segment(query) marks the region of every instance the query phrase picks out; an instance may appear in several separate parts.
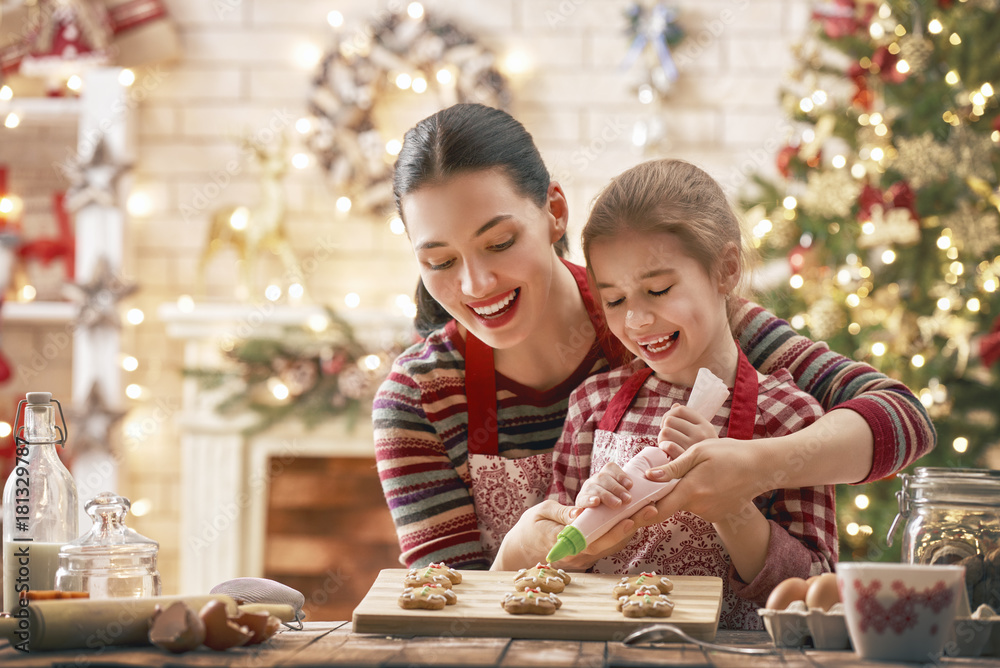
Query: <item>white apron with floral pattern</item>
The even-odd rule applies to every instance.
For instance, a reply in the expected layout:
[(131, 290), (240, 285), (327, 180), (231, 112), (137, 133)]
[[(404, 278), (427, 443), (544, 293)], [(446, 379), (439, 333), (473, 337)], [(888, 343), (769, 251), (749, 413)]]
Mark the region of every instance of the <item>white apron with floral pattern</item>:
[[(763, 629), (755, 604), (735, 596), (729, 581), (730, 558), (712, 524), (689, 512), (680, 511), (665, 523), (639, 528), (625, 547), (617, 553), (600, 559), (591, 570), (598, 573), (630, 574), (653, 572), (664, 575), (717, 576), (723, 579), (723, 597), (719, 628)], [(656, 447), (655, 436), (627, 436), (616, 433), (622, 417), (652, 373), (651, 369), (646, 368), (637, 372), (625, 383), (612, 400), (594, 435), (590, 472), (597, 472), (610, 460), (622, 467), (644, 447)], [(753, 433), (753, 424), (756, 412), (757, 374), (741, 351), (727, 436), (734, 438), (749, 438)]]
[(470, 453), (468, 459), (469, 474), (472, 480), (472, 493), (484, 552), (491, 562), (495, 559), (503, 538), (525, 511), (544, 499), (552, 476), (552, 454), (548, 453), (513, 459), (495, 455), (475, 454)]

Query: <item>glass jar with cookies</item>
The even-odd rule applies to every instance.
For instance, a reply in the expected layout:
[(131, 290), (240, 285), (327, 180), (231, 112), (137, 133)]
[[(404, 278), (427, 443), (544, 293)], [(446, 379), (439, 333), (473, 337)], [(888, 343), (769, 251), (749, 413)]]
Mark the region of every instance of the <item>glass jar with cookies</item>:
[(891, 546), (898, 524), (905, 521), (901, 550), (902, 562), (914, 564), (958, 564), (966, 567), (966, 587), (972, 611), (984, 603), (995, 610), (1000, 609), (1000, 498), (1000, 471), (987, 469), (918, 467), (913, 474), (901, 474), (902, 488), (896, 493), (900, 509), (889, 531), (888, 542)]

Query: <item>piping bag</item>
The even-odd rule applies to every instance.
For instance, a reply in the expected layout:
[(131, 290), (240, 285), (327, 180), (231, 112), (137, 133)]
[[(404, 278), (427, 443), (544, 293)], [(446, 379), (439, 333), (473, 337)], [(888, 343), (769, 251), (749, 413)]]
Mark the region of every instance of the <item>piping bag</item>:
[[(545, 559), (550, 563), (578, 554), (622, 520), (631, 516), (640, 509), (661, 499), (675, 487), (679, 479), (662, 482), (651, 481), (644, 476), (649, 469), (667, 464), (671, 459), (660, 447), (645, 447), (623, 467), (623, 471), (632, 480), (631, 501), (617, 509), (604, 505), (586, 509), (569, 525), (558, 534), (557, 540)], [(723, 382), (706, 368), (700, 368), (686, 406), (710, 421), (729, 397), (729, 390)]]

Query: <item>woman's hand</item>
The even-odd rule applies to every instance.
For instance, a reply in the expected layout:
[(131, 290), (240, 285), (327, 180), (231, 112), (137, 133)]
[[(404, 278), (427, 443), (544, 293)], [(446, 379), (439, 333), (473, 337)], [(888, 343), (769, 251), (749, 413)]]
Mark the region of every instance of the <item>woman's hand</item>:
[(666, 465), (650, 469), (646, 474), (649, 479), (660, 482), (681, 478), (675, 488), (656, 504), (658, 512), (653, 521), (663, 521), (681, 509), (690, 512), (711, 523), (736, 521), (747, 512), (758, 512), (753, 505), (753, 498), (769, 490), (786, 486), (781, 469), (770, 466), (767, 451), (763, 444), (767, 439), (753, 441), (711, 438), (692, 445)]
[(551, 500), (545, 500), (525, 511), (518, 521), (504, 537), (495, 560), (491, 566), (491, 570), (517, 570), (521, 568), (529, 568), (540, 562), (545, 562), (547, 554), (556, 541), (558, 533), (578, 516), (582, 509), (574, 506), (565, 506)]
[(603, 504), (612, 508), (618, 508), (632, 500), (628, 491), (632, 486), (632, 482), (628, 475), (614, 462), (607, 462), (599, 472), (586, 480), (582, 485), (576, 500), (576, 506), (584, 508), (593, 507)]
[(577, 555), (565, 558), (554, 564), (559, 568), (575, 571), (585, 571), (602, 558), (616, 553), (622, 550), (632, 538), (638, 528), (652, 524), (657, 516), (657, 508), (652, 504), (648, 504), (635, 513), (632, 517), (621, 520), (605, 534), (590, 544), (581, 552)]
[[(573, 506), (565, 506), (551, 500), (546, 500), (528, 509), (503, 539), (496, 558), (491, 566), (491, 570), (517, 570), (521, 568), (529, 568), (540, 562), (545, 563), (549, 551), (556, 542), (558, 533), (575, 519), (584, 508)], [(601, 558), (619, 551), (633, 535), (637, 527), (651, 524), (657, 514), (655, 505), (647, 505), (630, 518), (621, 521), (578, 555), (561, 560), (558, 567), (575, 570), (585, 570)]]

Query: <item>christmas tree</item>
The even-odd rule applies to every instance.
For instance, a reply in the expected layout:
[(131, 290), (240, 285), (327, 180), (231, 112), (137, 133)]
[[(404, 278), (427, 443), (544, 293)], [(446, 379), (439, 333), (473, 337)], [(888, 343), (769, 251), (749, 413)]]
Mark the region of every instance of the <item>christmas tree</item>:
[[(805, 334), (906, 383), (922, 401), (937, 428), (938, 446), (915, 466), (985, 468), (989, 450), (1000, 444), (1000, 229), (998, 177), (1000, 162), (1000, 110), (993, 85), (1000, 85), (1000, 15), (997, 0), (889, 0), (885, 2), (838, 0), (816, 4), (806, 40), (794, 49), (797, 64), (781, 94), (793, 128), (792, 137), (777, 157), (777, 177), (756, 175), (743, 198), (752, 240), (769, 265), (788, 269), (778, 285), (765, 286), (760, 299)], [(898, 509), (899, 478), (837, 490), (842, 560), (899, 560), (900, 533), (890, 549), (885, 536)]]

